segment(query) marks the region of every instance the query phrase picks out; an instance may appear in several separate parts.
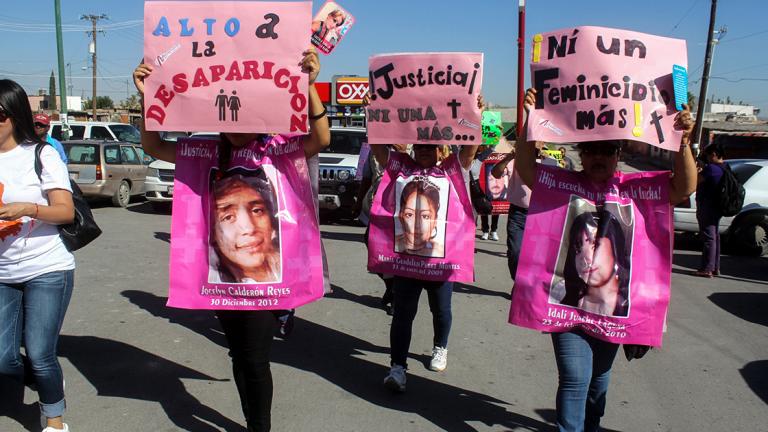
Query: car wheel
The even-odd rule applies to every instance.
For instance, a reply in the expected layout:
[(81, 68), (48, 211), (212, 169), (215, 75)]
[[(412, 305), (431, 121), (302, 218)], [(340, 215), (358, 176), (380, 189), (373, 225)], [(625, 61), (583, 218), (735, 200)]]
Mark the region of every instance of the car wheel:
[(156, 213), (170, 213), (172, 205), (171, 202), (155, 201), (151, 201), (151, 205), (153, 209)]
[(754, 213), (744, 218), (734, 230), (732, 239), (735, 247), (734, 249), (743, 255), (760, 256), (768, 255), (768, 214)]
[(112, 202), (114, 206), (121, 207), (127, 207), (130, 201), (130, 187), (127, 181), (122, 180), (115, 193), (112, 198)]

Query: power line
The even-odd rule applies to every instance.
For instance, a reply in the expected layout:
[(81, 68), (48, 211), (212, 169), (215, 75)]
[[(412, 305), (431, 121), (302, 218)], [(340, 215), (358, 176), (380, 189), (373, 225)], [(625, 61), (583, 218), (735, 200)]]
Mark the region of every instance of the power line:
[(720, 42), (721, 43), (728, 43), (744, 39), (758, 35), (768, 33), (768, 30), (757, 32), (750, 34), (734, 38), (731, 38), (726, 41)]
[(671, 31), (670, 30), (670, 35), (674, 33), (674, 32), (683, 21), (693, 9), (699, 1), (700, 0), (694, 0), (694, 1), (689, 8), (680, 19), (673, 27)]
[(768, 78), (751, 77), (741, 78), (736, 78), (734, 79), (725, 77), (713, 76), (712, 75), (711, 79), (718, 79), (734, 83), (745, 81), (768, 81)]

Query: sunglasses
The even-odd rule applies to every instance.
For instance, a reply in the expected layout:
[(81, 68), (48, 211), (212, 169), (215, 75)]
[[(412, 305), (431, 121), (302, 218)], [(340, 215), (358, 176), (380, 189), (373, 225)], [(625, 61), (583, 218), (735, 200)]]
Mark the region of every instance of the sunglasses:
[(34, 127), (40, 128), (44, 128), (48, 127), (48, 125), (40, 123), (36, 123), (38, 122), (34, 123)]
[(581, 155), (594, 156), (613, 156), (617, 154), (619, 149), (613, 146), (599, 146), (597, 147), (588, 147), (581, 150)]

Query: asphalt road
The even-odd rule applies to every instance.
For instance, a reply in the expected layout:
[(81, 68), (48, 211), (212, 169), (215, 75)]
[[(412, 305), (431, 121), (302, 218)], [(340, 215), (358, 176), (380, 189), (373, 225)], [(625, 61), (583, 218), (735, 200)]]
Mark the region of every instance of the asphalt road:
[[(506, 266), (504, 242), (477, 241), (476, 284), (457, 286), (453, 299), (454, 317), (446, 372), (435, 373), (426, 369), (431, 348), (431, 319), (424, 295), (414, 327), (407, 394), (391, 395), (380, 384), (388, 369), (388, 338), (390, 319), (377, 305), (384, 284), (365, 271), (365, 248), (362, 242), (362, 228), (343, 225), (322, 225), (323, 238), (330, 262), (334, 293), (299, 310), (296, 328), (288, 341), (275, 341), (272, 367), (274, 379), (273, 429), (277, 431), (553, 431), (554, 401), (557, 377), (550, 339), (546, 335), (506, 324), (511, 284)], [(170, 216), (153, 214), (148, 203), (137, 203), (126, 210), (102, 206), (94, 211), (105, 234), (77, 255), (76, 286), (58, 347), (66, 381), (68, 411), (65, 418), (73, 431), (241, 431), (244, 423), (222, 334), (211, 312), (165, 308)], [(603, 426), (610, 431), (767, 431), (768, 421), (768, 259), (723, 257), (723, 277), (707, 280), (688, 275), (698, 264), (698, 252), (676, 249), (674, 254), (673, 287), (664, 346), (631, 363), (617, 356)], [(35, 392), (25, 390), (24, 401), (0, 406), (0, 431), (39, 431)], [(507, 221), (502, 217), (500, 235)]]

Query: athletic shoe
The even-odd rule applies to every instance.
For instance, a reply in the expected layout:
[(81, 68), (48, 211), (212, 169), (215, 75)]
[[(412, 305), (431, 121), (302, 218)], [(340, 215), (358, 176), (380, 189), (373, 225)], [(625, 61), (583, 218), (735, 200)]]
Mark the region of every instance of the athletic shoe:
[(385, 378), (383, 383), (385, 387), (394, 392), (403, 393), (406, 389), (406, 371), (404, 367), (399, 365), (392, 365), (390, 372)]
[(64, 423), (64, 428), (62, 429), (58, 429), (51, 427), (47, 427), (41, 432), (69, 432), (68, 424)]
[(481, 237), (482, 240), (488, 240), (489, 238), (489, 233), (487, 232), (483, 232), (482, 236)]
[(499, 241), (499, 237), (497, 233), (495, 231), (490, 234), (490, 239), (494, 241)]
[(433, 349), (432, 355), (429, 368), (431, 370), (440, 372), (446, 369), (447, 365), (447, 348), (436, 346)]

